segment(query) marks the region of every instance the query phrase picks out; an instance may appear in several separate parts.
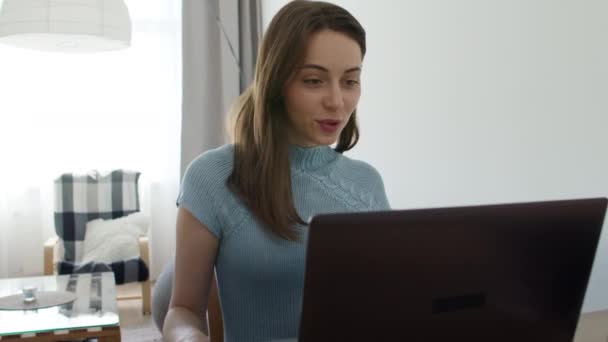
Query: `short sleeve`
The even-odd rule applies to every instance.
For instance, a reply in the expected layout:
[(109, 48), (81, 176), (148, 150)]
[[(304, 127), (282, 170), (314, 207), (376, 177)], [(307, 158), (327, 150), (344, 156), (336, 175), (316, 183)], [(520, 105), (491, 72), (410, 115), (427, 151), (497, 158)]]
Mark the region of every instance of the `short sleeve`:
[(222, 202), (222, 198), (227, 190), (226, 181), (228, 176), (231, 171), (231, 158), (220, 148), (203, 153), (190, 163), (186, 170), (180, 187), (180, 191), (177, 200), (177, 205), (187, 210), (199, 220), (203, 224), (208, 227), (209, 231), (221, 240), (223, 234), (222, 229), (222, 224), (217, 205)]

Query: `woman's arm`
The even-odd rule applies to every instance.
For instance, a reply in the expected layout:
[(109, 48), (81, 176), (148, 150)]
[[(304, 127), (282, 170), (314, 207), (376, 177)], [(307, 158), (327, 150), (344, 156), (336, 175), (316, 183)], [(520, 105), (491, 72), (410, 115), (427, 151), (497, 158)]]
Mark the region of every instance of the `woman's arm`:
[(177, 218), (177, 231), (174, 281), (170, 306), (163, 327), (163, 337), (167, 342), (178, 341), (208, 341), (206, 330), (207, 325), (205, 320), (208, 302), (208, 295), (210, 288), (218, 245), (218, 240), (207, 228), (186, 209), (179, 208)]

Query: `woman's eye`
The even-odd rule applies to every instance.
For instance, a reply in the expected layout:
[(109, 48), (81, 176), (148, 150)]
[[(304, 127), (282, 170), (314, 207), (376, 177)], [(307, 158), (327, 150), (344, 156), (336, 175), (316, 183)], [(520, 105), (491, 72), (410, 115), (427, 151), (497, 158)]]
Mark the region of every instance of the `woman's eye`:
[(319, 79), (304, 79), (304, 83), (306, 84), (313, 85), (318, 85), (322, 83), (323, 82)]
[(349, 86), (355, 86), (359, 84), (359, 81), (357, 80), (346, 80), (345, 84), (346, 83)]

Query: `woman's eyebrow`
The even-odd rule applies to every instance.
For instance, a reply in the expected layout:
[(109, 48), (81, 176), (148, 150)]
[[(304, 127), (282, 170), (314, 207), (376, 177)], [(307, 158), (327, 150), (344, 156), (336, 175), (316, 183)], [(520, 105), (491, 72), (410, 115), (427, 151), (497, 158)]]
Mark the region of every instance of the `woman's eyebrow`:
[[(319, 70), (323, 72), (328, 72), (330, 71), (326, 68), (322, 66), (314, 64), (305, 64), (299, 69), (314, 69)], [(359, 71), (361, 71), (361, 67), (357, 66), (348, 69), (343, 72), (345, 73), (349, 73)]]

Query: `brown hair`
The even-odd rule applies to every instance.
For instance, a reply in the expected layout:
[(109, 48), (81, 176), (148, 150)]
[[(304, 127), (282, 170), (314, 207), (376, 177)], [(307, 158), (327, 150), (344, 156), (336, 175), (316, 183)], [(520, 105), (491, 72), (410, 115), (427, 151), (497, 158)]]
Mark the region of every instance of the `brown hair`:
[[(258, 53), (253, 83), (240, 95), (232, 110), (233, 116), (234, 168), (228, 180), (228, 185), (245, 203), (261, 222), (274, 234), (288, 240), (297, 240), (297, 233), (292, 224), (307, 224), (296, 211), (292, 197), (287, 130), (287, 116), (281, 93), (284, 87), (302, 62), (308, 40), (311, 35), (325, 29), (343, 33), (358, 43), (363, 58), (366, 50), (364, 30), (358, 21), (346, 10), (338, 6), (325, 2), (296, 0), (287, 4), (275, 15), (265, 33)], [(359, 131), (356, 120), (356, 109), (340, 135), (335, 150), (340, 153), (348, 150), (355, 146), (359, 138)]]

